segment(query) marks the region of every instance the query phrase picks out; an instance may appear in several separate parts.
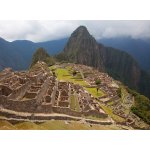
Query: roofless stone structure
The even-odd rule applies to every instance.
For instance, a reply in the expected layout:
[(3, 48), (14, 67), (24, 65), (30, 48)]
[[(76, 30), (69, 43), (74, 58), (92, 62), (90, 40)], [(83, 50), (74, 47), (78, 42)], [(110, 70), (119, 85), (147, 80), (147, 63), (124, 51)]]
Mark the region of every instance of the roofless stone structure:
[[(40, 113), (40, 118), (46, 114), (63, 114), (71, 116), (81, 117), (82, 115), (86, 116), (90, 115), (102, 118), (107, 118), (108, 116), (100, 107), (99, 105), (91, 95), (84, 91), (83, 87), (69, 82), (61, 82), (57, 80), (55, 76), (52, 74), (47, 66), (44, 62), (36, 62), (38, 63), (28, 71), (20, 72), (14, 71), (10, 68), (3, 70), (0, 74), (0, 113), (4, 115), (9, 118), (13, 117), (20, 118), (24, 118), (19, 114), (26, 113), (30, 114), (30, 117), (25, 116), (29, 119), (34, 119), (36, 115)], [(71, 104), (72, 99), (78, 104), (78, 109), (72, 109)], [(35, 118), (38, 119), (38, 117)]]

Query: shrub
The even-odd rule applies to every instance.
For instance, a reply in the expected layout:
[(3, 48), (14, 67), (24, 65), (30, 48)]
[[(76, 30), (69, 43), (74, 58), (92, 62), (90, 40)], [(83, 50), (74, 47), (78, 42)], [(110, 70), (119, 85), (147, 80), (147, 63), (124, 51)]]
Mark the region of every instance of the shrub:
[(99, 79), (98, 78), (95, 82), (96, 85), (100, 85), (101, 84), (101, 80)]
[(117, 94), (121, 99), (121, 88), (118, 88), (117, 90)]

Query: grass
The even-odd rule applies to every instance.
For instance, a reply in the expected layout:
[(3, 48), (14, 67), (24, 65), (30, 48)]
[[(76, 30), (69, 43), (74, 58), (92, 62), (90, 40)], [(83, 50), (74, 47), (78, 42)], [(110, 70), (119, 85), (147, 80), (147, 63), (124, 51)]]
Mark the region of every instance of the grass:
[(73, 96), (73, 93), (70, 97), (71, 103), (70, 105), (71, 109), (79, 112), (80, 110), (79, 104), (75, 93)]
[(95, 120), (104, 121), (108, 119), (109, 118), (104, 119), (106, 118), (100, 118), (95, 116), (89, 115), (91, 116), (87, 116), (84, 118), (89, 119)]
[(56, 75), (59, 81), (60, 80), (71, 82), (75, 84), (78, 84), (83, 86), (87, 86), (88, 85), (85, 81), (81, 80), (78, 80), (72, 76), (71, 75), (67, 69), (59, 68), (57, 68), (56, 71)]
[(5, 120), (0, 120), (0, 130), (13, 130), (18, 129), (14, 126), (9, 122)]
[(107, 106), (107, 107), (101, 104), (100, 103), (101, 108), (109, 115), (110, 115), (113, 120), (117, 122), (124, 122), (125, 120), (125, 119), (119, 116), (114, 114), (112, 110), (112, 109)]
[(56, 68), (54, 65), (50, 67), (49, 66), (50, 70), (55, 70)]
[(58, 79), (58, 80), (62, 81), (66, 81), (71, 82), (75, 84), (78, 84), (84, 87), (85, 89), (86, 90), (94, 97), (96, 98), (104, 95), (104, 94), (103, 92), (99, 90), (97, 94), (97, 91), (95, 87), (87, 87), (90, 85), (82, 79), (77, 79), (82, 76), (78, 74), (78, 76), (76, 77), (74, 77), (70, 74), (68, 69), (61, 68), (57, 68), (55, 71), (56, 75)]
[(30, 129), (35, 130), (39, 130), (46, 129), (44, 127), (36, 124), (32, 122), (22, 122), (20, 123), (19, 123), (15, 125), (14, 126), (19, 130), (32, 130)]
[(91, 96), (98, 98), (96, 97), (100, 97), (104, 95), (105, 94), (101, 91), (99, 89), (97, 94), (97, 89), (94, 87), (87, 87), (89, 88), (84, 88), (91, 94), (93, 95)]
[(114, 104), (114, 102), (112, 101), (107, 103), (109, 106), (110, 104), (110, 106)]
[(113, 130), (122, 129), (113, 125), (93, 125), (89, 126), (89, 124), (84, 124), (77, 121), (70, 121), (66, 124), (65, 122), (67, 121), (59, 120), (49, 120), (51, 121), (47, 121), (43, 123), (38, 124), (31, 122), (26, 122), (18, 123), (14, 125), (13, 125), (7, 121), (0, 121), (0, 129), (3, 130)]
[(129, 94), (126, 89), (122, 86), (121, 87), (121, 101), (124, 103), (126, 99), (126, 98), (128, 95)]

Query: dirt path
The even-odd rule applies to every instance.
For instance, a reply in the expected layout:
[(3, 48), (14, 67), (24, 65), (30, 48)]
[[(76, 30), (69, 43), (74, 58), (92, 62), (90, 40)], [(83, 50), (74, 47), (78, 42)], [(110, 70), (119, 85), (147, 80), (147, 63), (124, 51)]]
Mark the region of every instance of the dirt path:
[(18, 112), (11, 110), (5, 109), (1, 109), (1, 114), (5, 115), (3, 116), (9, 116), (7, 117), (3, 117), (0, 119), (9, 120), (13, 120), (20, 121), (18, 120), (26, 121), (30, 121), (28, 120), (35, 122), (44, 122), (48, 120), (54, 119), (55, 120), (72, 120), (79, 121), (84, 120), (86, 122), (93, 124), (110, 125), (113, 123), (111, 119), (108, 118), (107, 120), (98, 120), (88, 119), (80, 117), (71, 116), (63, 114), (53, 113), (49, 114), (39, 113), (33, 113), (35, 114), (30, 113)]

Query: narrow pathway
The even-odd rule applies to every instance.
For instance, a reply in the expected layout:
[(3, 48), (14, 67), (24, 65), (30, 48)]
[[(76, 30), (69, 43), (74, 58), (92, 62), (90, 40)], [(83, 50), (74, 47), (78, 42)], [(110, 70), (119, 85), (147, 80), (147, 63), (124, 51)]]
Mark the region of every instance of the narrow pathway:
[[(10, 117), (4, 117), (3, 116), (3, 120), (5, 118), (5, 120), (15, 120), (30, 121), (28, 120), (35, 122), (44, 122), (52, 119), (59, 120), (72, 120), (79, 121), (83, 119), (82, 117), (78, 117), (62, 114), (55, 113), (47, 114), (41, 113), (37, 113), (31, 114), (33, 113), (18, 112), (11, 110), (5, 109), (1, 109), (1, 114), (8, 116)], [(84, 118), (86, 122), (93, 124), (110, 125), (113, 123), (111, 119), (108, 118), (108, 120), (96, 120), (88, 119)]]

